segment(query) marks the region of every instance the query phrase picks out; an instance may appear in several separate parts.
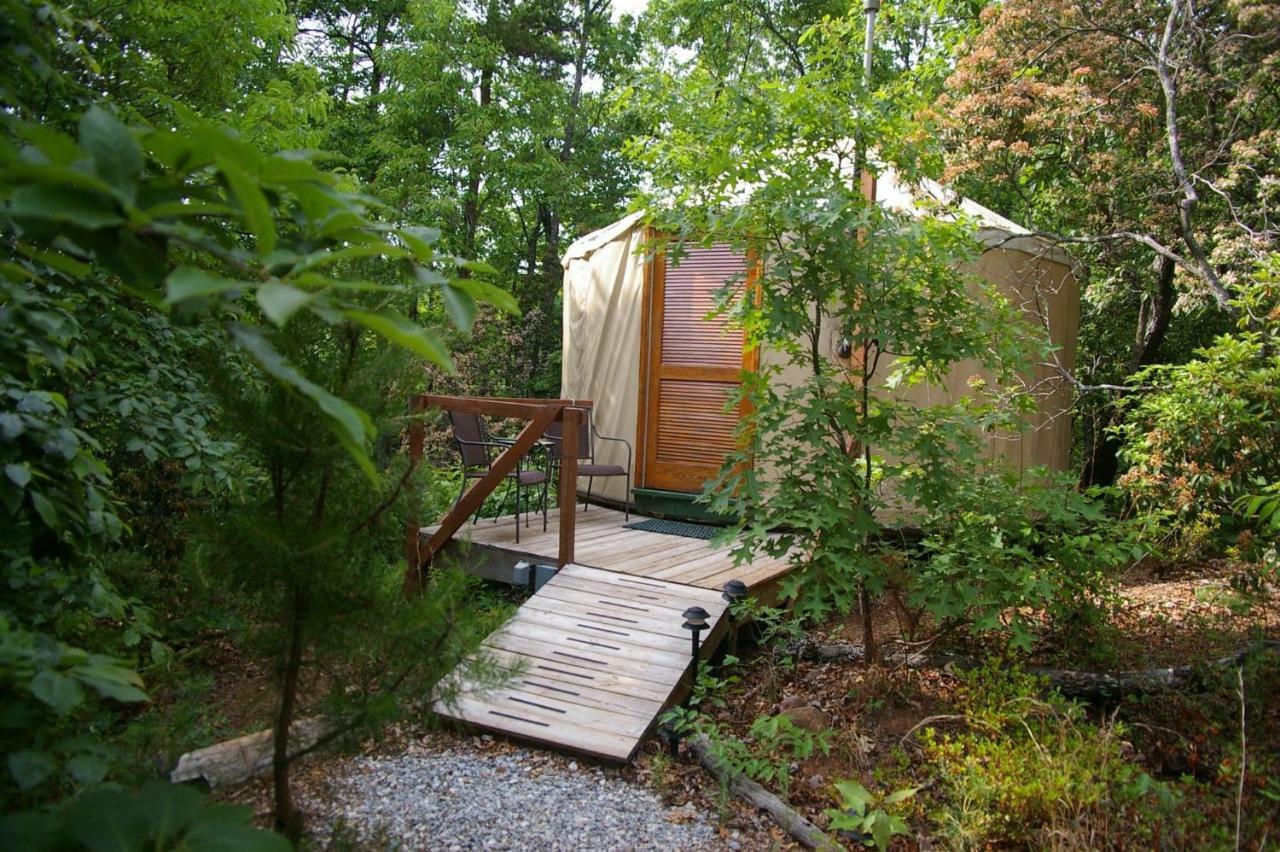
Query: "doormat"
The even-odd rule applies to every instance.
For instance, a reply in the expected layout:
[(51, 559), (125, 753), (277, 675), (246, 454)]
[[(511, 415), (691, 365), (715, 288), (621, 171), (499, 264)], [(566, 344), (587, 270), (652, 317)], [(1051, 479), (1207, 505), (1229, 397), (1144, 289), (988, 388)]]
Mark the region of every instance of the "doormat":
[(717, 533), (719, 528), (713, 526), (677, 521), (658, 519), (648, 519), (625, 524), (624, 528), (703, 540), (710, 540)]

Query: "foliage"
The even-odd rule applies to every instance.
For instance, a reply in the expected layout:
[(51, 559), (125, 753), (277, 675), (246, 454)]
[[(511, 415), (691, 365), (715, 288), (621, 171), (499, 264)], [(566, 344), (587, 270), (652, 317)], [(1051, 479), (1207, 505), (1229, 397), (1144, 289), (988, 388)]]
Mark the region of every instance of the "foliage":
[(56, 812), (0, 817), (0, 837), (8, 848), (34, 850), (186, 850), (196, 852), (233, 848), (254, 852), (286, 852), (291, 846), (281, 837), (252, 827), (253, 808), (226, 804), (205, 805), (202, 795), (188, 787), (152, 780), (133, 793), (106, 788), (88, 792)]
[[(77, 735), (77, 720), (83, 718), (88, 693), (114, 701), (136, 702), (144, 699), (140, 677), (117, 655), (149, 639), (151, 657), (161, 660), (167, 651), (156, 639), (147, 609), (118, 591), (92, 558), (119, 540), (124, 531), (98, 442), (75, 419), (67, 395), (86, 371), (80, 329), (64, 298), (21, 286), (28, 269), (7, 260), (0, 269), (3, 301), (0, 305), (0, 361), (4, 398), (0, 419), (0, 457), (5, 469), (0, 488), (0, 556), (6, 593), (0, 606), (0, 690), (5, 710), (0, 720), (0, 748), (5, 752), (8, 771), (0, 787), (4, 792), (62, 790), (79, 783), (96, 783), (106, 773), (108, 752), (94, 739)], [(120, 626), (108, 642), (103, 642), (97, 624), (105, 619)]]
[(1144, 365), (1181, 362), (1228, 327), (1222, 310), (1260, 257), (1276, 247), (1277, 231), (1273, 216), (1280, 100), (1272, 84), (1280, 52), (1275, 4), (1267, 2), (1146, 3), (1015, 0), (987, 7), (979, 30), (964, 43), (944, 92), (933, 106), (948, 156), (947, 178), (962, 192), (1033, 229), (1058, 234), (1081, 265), (1083, 289), (1080, 343), (1074, 373), (1083, 385), (1079, 418), (1084, 482), (1110, 484), (1117, 473), (1117, 442), (1107, 429), (1120, 421), (1113, 402), (1124, 392), (1098, 385), (1142, 385), (1129, 375)]
[(932, 817), (948, 844), (968, 849), (1001, 843), (1036, 849), (1056, 838), (1060, 843), (1092, 845), (1100, 837), (1116, 843), (1149, 844), (1171, 825), (1177, 798), (1174, 790), (1154, 780), (1128, 757), (1124, 725), (1111, 720), (1098, 725), (1087, 720), (1081, 707), (1053, 694), (1041, 700), (1042, 683), (995, 658), (987, 665), (962, 675), (961, 710), (969, 731), (957, 734), (941, 734), (931, 727), (924, 732), (924, 751), (942, 781), (944, 804)]
[(1114, 602), (1119, 567), (1142, 553), (1133, 527), (1110, 520), (1100, 499), (1073, 490), (1063, 477), (1042, 469), (1029, 469), (1019, 478), (1011, 473), (983, 472), (955, 483), (956, 492), (930, 512), (922, 522), (923, 539), (908, 550), (908, 565), (898, 579), (910, 605), (933, 615), (943, 625), (971, 622), (975, 630), (1008, 630), (1013, 646), (1029, 651), (1033, 640), (1029, 616), (1044, 613), (1057, 633), (1078, 636), (1103, 622), (1107, 607)]
[(882, 797), (873, 794), (858, 782), (850, 780), (836, 782), (834, 786), (840, 797), (840, 807), (826, 810), (832, 828), (865, 846), (873, 846), (878, 849), (888, 849), (892, 837), (909, 833), (907, 826), (900, 816), (890, 814), (886, 809), (909, 799), (918, 791), (914, 788), (900, 789)]
[(1241, 310), (1240, 330), (1220, 337), (1184, 365), (1151, 367), (1137, 374), (1134, 380), (1154, 388), (1151, 392), (1133, 396), (1126, 404), (1126, 419), (1119, 432), (1129, 470), (1121, 480), (1137, 511), (1150, 520), (1178, 551), (1193, 553), (1213, 544), (1220, 535), (1232, 532), (1232, 505), (1241, 497), (1251, 493), (1258, 483), (1280, 479), (1280, 353), (1277, 349), (1280, 320), (1275, 308), (1280, 277), (1280, 256), (1273, 255), (1237, 304)]
[(792, 763), (805, 760), (817, 753), (828, 754), (830, 750), (831, 731), (815, 732), (799, 727), (786, 714), (759, 716), (750, 727), (748, 743), (724, 738), (714, 745), (717, 755), (748, 776), (765, 785), (776, 785), (783, 800), (789, 796)]
[[(143, 610), (115, 592), (93, 559), (123, 534), (102, 453), (105, 438), (112, 453), (181, 459), (190, 476), (184, 487), (233, 493), (232, 480), (272, 482), (275, 531), (268, 538), (292, 576), (298, 553), (325, 550), (286, 531), (282, 460), (252, 445), (266, 429), (272, 446), (287, 438), (325, 479), (320, 497), (350, 461), (365, 481), (342, 486), (353, 498), (385, 483), (371, 450), (378, 433), (370, 416), (334, 391), (350, 378), (359, 352), (381, 365), (401, 364), (391, 383), (375, 384), (383, 404), (406, 385), (405, 362), (377, 342), (383, 340), (447, 369), (450, 357), (438, 334), (403, 315), (428, 291), (440, 293), (450, 321), (466, 331), (482, 301), (515, 311), (512, 297), (484, 280), (484, 264), (466, 264), (467, 276), (449, 279), (455, 261), (434, 251), (439, 232), (376, 220), (377, 202), (344, 188), (305, 154), (264, 155), (229, 131), (178, 107), (179, 120), (167, 128), (128, 127), (102, 106), (93, 106), (80, 117), (76, 136), (10, 117), (0, 152), (0, 186), (4, 192), (5, 428), (6, 580), (19, 593), (5, 598), (6, 753), (16, 784), (30, 789), (51, 776), (95, 784), (109, 771), (102, 747), (92, 739), (66, 738), (87, 686), (115, 701), (143, 701), (140, 677), (111, 656), (79, 650), (67, 641), (86, 640), (99, 619), (123, 625), (118, 647), (133, 646), (152, 632)], [(201, 369), (221, 388), (223, 409), (232, 398), (263, 403), (253, 430), (238, 422), (242, 453), (228, 466), (231, 445), (207, 432), (215, 407)], [(458, 595), (443, 587), (440, 598), (407, 614), (416, 638), (439, 651)], [(369, 496), (352, 532), (373, 533), (391, 500), (386, 496)], [(294, 463), (289, 472), (297, 489), (313, 484)], [(322, 512), (309, 511), (313, 533), (324, 530)], [(55, 775), (54, 753), (66, 756), (66, 776)], [(387, 584), (373, 581), (367, 594), (389, 596)], [(410, 477), (396, 473), (393, 497)], [(168, 326), (163, 311), (191, 330)], [(368, 550), (365, 558), (385, 560), (384, 551)], [(101, 383), (75, 384), (89, 372)], [(385, 705), (384, 688), (369, 703)], [(153, 658), (165, 651), (153, 640)]]
[[(726, 286), (720, 308), (744, 329), (749, 343), (780, 353), (788, 372), (776, 360), (743, 380), (749, 412), (738, 431), (742, 443), (708, 491), (714, 510), (738, 518), (736, 555), (744, 561), (761, 552), (777, 557), (790, 554), (797, 569), (783, 584), (799, 615), (817, 617), (833, 609), (844, 611), (885, 589), (889, 574), (877, 536), (884, 521), (934, 509), (978, 469), (984, 458), (983, 431), (1016, 425), (1028, 401), (1012, 397), (1020, 368), (1044, 346), (1006, 299), (963, 270), (976, 254), (973, 228), (954, 207), (898, 211), (866, 199), (857, 185), (855, 162), (912, 182), (928, 152), (912, 143), (924, 133), (890, 86), (872, 92), (863, 86), (857, 52), (862, 30), (859, 14), (825, 20), (805, 32), (806, 71), (779, 82), (765, 74), (724, 79), (699, 64), (684, 74), (656, 74), (636, 96), (640, 103), (664, 110), (663, 134), (636, 141), (631, 150), (656, 173), (649, 204), (677, 252), (682, 244), (728, 243), (759, 261), (758, 293), (747, 294), (745, 280)], [(906, 401), (908, 388), (938, 384), (959, 361), (988, 377), (972, 382), (972, 395), (950, 404), (923, 408)], [(837, 357), (841, 337), (853, 355)]]
[[(521, 301), (523, 316), (486, 316), (473, 338), (452, 341), (459, 356), (457, 381), (470, 392), (514, 396), (558, 394), (561, 256), (571, 238), (615, 219), (636, 183), (637, 169), (617, 154), (630, 120), (603, 110), (603, 93), (627, 73), (638, 50), (632, 22), (613, 19), (604, 0), (540, 0), (518, 3), (482, 3), (464, 0), (351, 4), (314, 0), (303, 4), (309, 63), (318, 70), (331, 102), (323, 147), (344, 153), (344, 165), (406, 218), (440, 224), (444, 248), (467, 257), (483, 257), (499, 271), (498, 281)], [(431, 299), (422, 306), (426, 314), (438, 313), (443, 307)]]

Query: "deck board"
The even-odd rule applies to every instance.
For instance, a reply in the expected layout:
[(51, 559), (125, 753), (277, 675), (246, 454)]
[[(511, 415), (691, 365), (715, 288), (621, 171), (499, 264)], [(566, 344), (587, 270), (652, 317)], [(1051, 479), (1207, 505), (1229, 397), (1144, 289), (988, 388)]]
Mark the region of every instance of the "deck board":
[(475, 726), (612, 761), (628, 761), (687, 674), (692, 660), (689, 635), (680, 628), (685, 608), (698, 604), (709, 612), (708, 650), (723, 631), (717, 629), (726, 603), (710, 590), (661, 581), (620, 576), (601, 569), (572, 564), (562, 569), (481, 645), (480, 655), (517, 672), (496, 687), (472, 676), (474, 662), (466, 662), (448, 677), (456, 696), (434, 706), (440, 714)]
[[(690, 635), (681, 627), (684, 609), (696, 604), (710, 612), (712, 627), (704, 635), (704, 653), (709, 653), (724, 635), (722, 587), (731, 579), (741, 579), (752, 591), (770, 587), (790, 569), (787, 559), (764, 558), (736, 565), (729, 549), (707, 541), (625, 528), (623, 513), (597, 506), (575, 514), (575, 562), (560, 570), (507, 621), (484, 641), (479, 653), (485, 660), (518, 672), (496, 688), (480, 683), (476, 661), (465, 662), (451, 674), (448, 683), (456, 693), (456, 701), (435, 704), (439, 714), (484, 729), (610, 761), (626, 761), (687, 680), (691, 659)], [(555, 565), (559, 552), (559, 510), (550, 512), (544, 533), (541, 514), (529, 514), (518, 530), (513, 517), (467, 523), (456, 536), (501, 565), (510, 566), (520, 559)]]
[[(625, 528), (624, 513), (601, 507), (593, 507), (586, 511), (578, 507), (575, 517), (575, 563), (631, 576), (655, 578), (672, 583), (719, 591), (729, 579), (741, 579), (752, 588), (771, 584), (791, 569), (786, 558), (760, 557), (747, 564), (735, 565), (729, 547), (714, 547), (711, 542)], [(516, 542), (515, 520), (511, 515), (495, 521), (487, 519), (465, 525), (459, 530), (458, 538), (480, 548), (554, 564), (558, 554), (559, 530), (559, 509), (549, 512), (547, 533), (542, 532), (542, 515), (535, 513), (528, 514), (528, 527), (520, 527), (520, 542)], [(435, 527), (423, 529), (424, 535), (430, 535)]]

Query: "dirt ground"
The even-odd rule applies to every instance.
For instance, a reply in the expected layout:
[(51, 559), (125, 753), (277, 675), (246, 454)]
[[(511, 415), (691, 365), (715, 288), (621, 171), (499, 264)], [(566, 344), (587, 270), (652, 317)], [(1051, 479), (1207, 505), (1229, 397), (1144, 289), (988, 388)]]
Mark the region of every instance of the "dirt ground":
[[(738, 680), (721, 696), (725, 705), (711, 713), (726, 733), (747, 741), (753, 719), (790, 710), (812, 711), (830, 729), (830, 751), (790, 764), (789, 800), (792, 806), (821, 827), (828, 826), (824, 810), (835, 805), (833, 781), (852, 778), (870, 786), (911, 775), (921, 727), (932, 724), (946, 730), (954, 706), (958, 678), (948, 670), (801, 661), (782, 665), (766, 648), (747, 649), (737, 671)], [(1123, 582), (1120, 600), (1103, 628), (1108, 654), (1072, 668), (1119, 671), (1196, 663), (1220, 657), (1261, 638), (1280, 640), (1280, 589), (1245, 612), (1234, 603), (1229, 562), (1214, 562), (1192, 566), (1149, 566), (1133, 572)], [(722, 791), (719, 784), (685, 751), (672, 760), (652, 737), (632, 765), (609, 771), (654, 789), (675, 812), (713, 814), (722, 838), (734, 837), (734, 849), (791, 849), (794, 843), (768, 818)], [(1210, 780), (1223, 773), (1214, 739), (1230, 733), (1214, 729), (1209, 714), (1186, 702), (1145, 709), (1132, 739), (1142, 761), (1156, 775), (1187, 773)], [(460, 738), (495, 755), (515, 748), (504, 739), (409, 724), (392, 729), (382, 740), (361, 744), (361, 753), (392, 754)], [(240, 713), (261, 714), (263, 684), (262, 673), (238, 667), (217, 680), (219, 696)], [(325, 781), (343, 755), (312, 759), (297, 768), (297, 784), (322, 799)], [(832, 620), (809, 635), (819, 643), (860, 642), (862, 624), (852, 618)], [(1051, 635), (1038, 645), (1027, 663), (1063, 666), (1072, 650)], [(253, 804), (264, 818), (269, 810), (268, 787), (258, 780), (226, 794), (230, 799)], [(1280, 744), (1280, 702), (1272, 702), (1272, 718), (1255, 720), (1261, 743)], [(899, 615), (886, 603), (874, 613), (881, 642), (899, 635)], [(895, 848), (934, 848), (926, 836), (895, 840)], [(562, 766), (580, 758), (546, 753), (547, 766)], [(992, 650), (970, 643), (952, 647), (969, 654)]]

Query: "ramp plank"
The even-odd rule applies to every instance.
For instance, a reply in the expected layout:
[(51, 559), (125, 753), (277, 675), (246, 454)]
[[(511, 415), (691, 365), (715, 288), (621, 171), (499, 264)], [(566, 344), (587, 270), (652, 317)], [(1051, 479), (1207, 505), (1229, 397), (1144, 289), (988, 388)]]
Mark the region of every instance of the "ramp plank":
[(479, 683), (469, 676), (466, 661), (448, 677), (452, 700), (435, 702), (438, 714), (481, 728), (610, 761), (628, 761), (691, 668), (689, 635), (680, 628), (681, 614), (688, 606), (703, 606), (710, 615), (704, 638), (709, 640), (726, 606), (715, 591), (647, 578), (636, 578), (574, 564), (561, 570), (483, 643), (482, 655), (517, 673), (498, 685)]

